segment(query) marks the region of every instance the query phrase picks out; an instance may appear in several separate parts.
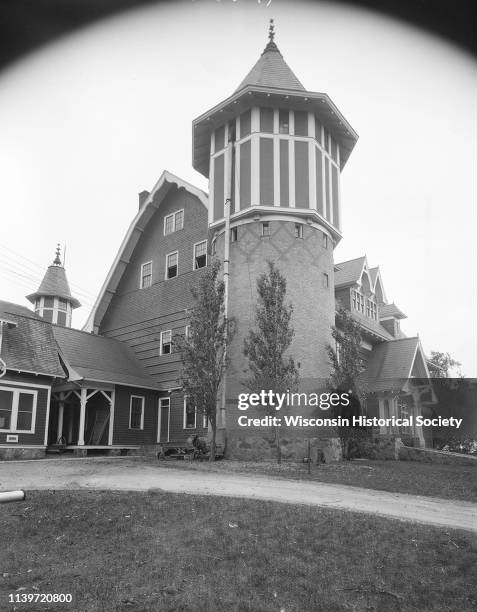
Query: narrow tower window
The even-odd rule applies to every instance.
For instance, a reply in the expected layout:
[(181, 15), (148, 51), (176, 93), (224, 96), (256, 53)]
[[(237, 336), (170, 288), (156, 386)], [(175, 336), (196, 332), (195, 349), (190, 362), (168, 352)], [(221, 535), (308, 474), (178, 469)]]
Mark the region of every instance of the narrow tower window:
[(284, 134), (288, 134), (289, 132), (289, 110), (285, 109), (281, 109), (280, 111), (279, 109), (279, 133)]
[(232, 229), (231, 227), (231, 242), (237, 242), (238, 238), (238, 229), (237, 227), (233, 227)]
[(270, 236), (270, 226), (268, 222), (263, 222), (261, 228), (261, 234), (263, 237), (267, 237)]
[(323, 273), (323, 287), (325, 288), (329, 288), (329, 275), (327, 273)]
[(328, 249), (328, 238), (327, 234), (323, 233), (323, 247), (324, 249)]
[(298, 223), (296, 224), (295, 225), (295, 238), (303, 238), (303, 224)]

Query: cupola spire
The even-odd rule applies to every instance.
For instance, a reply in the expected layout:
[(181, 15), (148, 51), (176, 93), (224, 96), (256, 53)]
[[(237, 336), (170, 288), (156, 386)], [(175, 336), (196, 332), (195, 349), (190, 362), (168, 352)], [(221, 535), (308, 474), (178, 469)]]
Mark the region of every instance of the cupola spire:
[(61, 254), (60, 245), (58, 242), (56, 249), (56, 255), (54, 261), (53, 260), (53, 265), (58, 266), (62, 266), (62, 264), (60, 256)]

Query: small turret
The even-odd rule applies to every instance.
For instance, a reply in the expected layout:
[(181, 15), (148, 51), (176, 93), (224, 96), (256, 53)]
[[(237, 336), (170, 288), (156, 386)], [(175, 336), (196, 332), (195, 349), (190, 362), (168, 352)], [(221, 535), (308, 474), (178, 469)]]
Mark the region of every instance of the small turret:
[(53, 263), (49, 266), (41, 283), (37, 291), (25, 297), (34, 305), (36, 313), (48, 322), (60, 325), (66, 327), (71, 327), (72, 310), (81, 306), (80, 302), (72, 296), (64, 267), (61, 260), (60, 246), (58, 243)]

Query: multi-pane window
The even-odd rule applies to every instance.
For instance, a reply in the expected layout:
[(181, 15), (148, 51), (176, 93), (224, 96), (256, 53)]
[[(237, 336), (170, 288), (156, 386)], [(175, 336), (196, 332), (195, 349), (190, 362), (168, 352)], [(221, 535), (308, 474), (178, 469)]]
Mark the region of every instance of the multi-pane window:
[(366, 315), (370, 318), (374, 320), (377, 320), (377, 307), (376, 303), (372, 300), (368, 298), (367, 297), (366, 304)]
[(189, 401), (188, 397), (184, 397), (184, 421), (183, 425), (184, 429), (192, 429), (196, 428), (196, 407)]
[(323, 287), (325, 288), (329, 288), (329, 275), (327, 273), (323, 273)]
[(0, 431), (34, 433), (37, 396), (37, 391), (26, 391), (4, 387), (0, 387)]
[(194, 270), (196, 270), (205, 267), (207, 264), (207, 241), (203, 241), (194, 245)]
[(265, 222), (261, 224), (261, 228), (262, 232), (261, 235), (265, 237), (266, 236), (270, 236), (270, 224), (267, 222)]
[(184, 210), (180, 210), (165, 216), (164, 221), (164, 235), (166, 235), (182, 229), (184, 225)]
[(152, 284), (152, 261), (148, 261), (150, 262), (143, 263), (141, 266), (140, 289), (149, 288)]
[(353, 307), (355, 310), (364, 314), (365, 310), (365, 300), (363, 294), (356, 290), (353, 290)]
[(166, 279), (170, 279), (176, 277), (178, 274), (178, 251), (171, 253), (166, 256)]
[(142, 430), (144, 427), (144, 397), (140, 396), (131, 395), (130, 402), (130, 409), (129, 428)]
[(172, 330), (167, 330), (160, 333), (160, 355), (170, 354), (172, 351)]
[(295, 225), (295, 238), (303, 238), (303, 224), (298, 223), (296, 224)]

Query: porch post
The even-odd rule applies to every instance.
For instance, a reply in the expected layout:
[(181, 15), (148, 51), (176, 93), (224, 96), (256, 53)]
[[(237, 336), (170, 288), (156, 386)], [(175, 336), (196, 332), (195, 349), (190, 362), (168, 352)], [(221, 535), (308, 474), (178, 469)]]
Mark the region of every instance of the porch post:
[(57, 433), (57, 440), (59, 440), (63, 435), (64, 410), (64, 405), (63, 394), (61, 394), (61, 398), (59, 402), (58, 418)]
[(78, 446), (83, 446), (84, 444), (85, 415), (86, 411), (87, 397), (87, 388), (81, 388), (80, 403), (80, 419), (79, 424), (78, 443), (77, 441)]
[(114, 389), (111, 393), (111, 397), (109, 401), (110, 407), (109, 427), (108, 438), (108, 446), (112, 446), (113, 442), (114, 422), (114, 409), (115, 395), (115, 391)]

